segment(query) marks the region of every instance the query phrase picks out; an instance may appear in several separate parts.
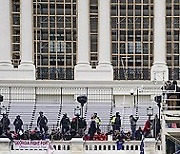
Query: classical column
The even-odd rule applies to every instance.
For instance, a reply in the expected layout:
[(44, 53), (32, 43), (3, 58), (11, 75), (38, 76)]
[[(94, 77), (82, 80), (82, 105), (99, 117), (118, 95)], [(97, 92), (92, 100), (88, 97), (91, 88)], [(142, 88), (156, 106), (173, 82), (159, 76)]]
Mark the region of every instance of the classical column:
[(77, 64), (78, 65), (89, 65), (89, 61), (90, 43), (90, 26), (89, 9), (89, 0), (78, 0), (78, 43), (77, 41), (78, 47)]
[(8, 0), (0, 0), (0, 11), (1, 9), (0, 18), (0, 31), (1, 29), (0, 38), (0, 72), (2, 76), (1, 68), (2, 69), (4, 69), (13, 68), (11, 62), (11, 32), (10, 34), (11, 30), (10, 24), (11, 26), (10, 18), (11, 20), (10, 9), (10, 1)]
[(162, 154), (166, 154), (166, 145), (167, 147), (166, 139), (167, 129), (169, 128), (166, 127), (166, 123), (165, 119), (166, 115), (164, 114), (162, 114), (162, 119), (161, 130), (162, 130), (161, 134), (162, 148)]
[(110, 11), (111, 7), (110, 4), (110, 0), (99, 0), (99, 27), (98, 31), (99, 35), (98, 39), (99, 38), (98, 42), (99, 42), (98, 48), (99, 56), (99, 65), (107, 66), (111, 66), (110, 58), (111, 52), (111, 34), (110, 17)]
[(76, 67), (75, 65), (74, 79), (77, 80), (88, 80), (93, 81), (91, 80), (98, 81), (112, 81), (113, 79), (113, 71), (112, 67), (110, 63), (111, 38), (110, 31), (110, 0), (99, 0), (99, 8), (100, 6), (99, 15), (99, 35), (98, 35), (100, 39), (99, 40), (99, 63), (96, 69), (92, 69), (89, 63), (90, 58), (90, 29), (89, 8), (89, 0), (78, 0), (78, 54), (77, 59), (78, 59)]
[(32, 0), (22, 0), (21, 3), (21, 43), (21, 64), (26, 65), (24, 64), (31, 65), (33, 64), (33, 56), (32, 58), (33, 50), (33, 22), (32, 18), (33, 14), (32, 5)]
[(78, 13), (78, 29), (77, 38), (78, 36), (77, 43), (77, 65), (75, 66), (74, 77), (75, 80), (82, 80), (82, 78), (87, 78), (83, 75), (88, 73), (85, 72), (91, 69), (89, 62), (90, 58), (89, 51), (90, 53), (90, 26), (89, 9), (89, 0), (78, 0), (78, 9), (77, 7)]
[(21, 3), (21, 63), (19, 67), (22, 70), (27, 71), (27, 75), (29, 71), (29, 73), (32, 73), (27, 76), (29, 76), (30, 75), (32, 79), (35, 78), (35, 67), (33, 63), (33, 11), (32, 0), (22, 0)]
[(151, 80), (157, 80), (159, 81), (168, 80), (168, 68), (166, 65), (166, 0), (160, 0), (162, 1), (157, 0), (155, 1), (154, 2), (154, 62), (151, 71)]
[[(97, 68), (97, 71), (101, 72), (102, 76), (102, 77), (107, 78), (108, 81), (113, 80), (113, 68), (111, 64), (111, 37), (110, 12), (111, 11), (110, 0), (99, 0), (99, 15), (98, 19), (99, 23), (98, 32), (98, 43), (99, 61)], [(108, 79), (107, 77), (108, 75)]]

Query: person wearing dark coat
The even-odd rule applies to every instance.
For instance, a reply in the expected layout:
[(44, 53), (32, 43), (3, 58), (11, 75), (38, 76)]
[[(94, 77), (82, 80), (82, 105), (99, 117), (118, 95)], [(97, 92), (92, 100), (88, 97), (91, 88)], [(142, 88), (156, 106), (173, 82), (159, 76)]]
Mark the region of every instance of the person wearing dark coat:
[(135, 138), (136, 124), (139, 118), (140, 117), (135, 117), (132, 115), (130, 115), (130, 123), (132, 136), (131, 137), (132, 139), (136, 139)]
[(16, 116), (16, 118), (13, 123), (13, 124), (15, 127), (15, 131), (17, 134), (20, 130), (24, 130), (22, 129), (23, 123), (23, 122), (21, 118), (20, 119), (20, 115)]
[(0, 122), (0, 137), (3, 133), (3, 125), (1, 121)]
[(84, 136), (84, 133), (87, 127), (87, 124), (85, 119), (81, 117), (80, 119), (79, 117), (79, 123), (78, 121), (79, 126), (78, 129), (79, 127), (79, 132), (78, 132), (81, 138), (82, 137)]
[(140, 127), (136, 130), (135, 135), (135, 139), (137, 140), (141, 140), (142, 139), (143, 131), (141, 127)]
[(90, 126), (88, 132), (88, 133), (90, 136), (90, 140), (93, 140), (93, 138), (95, 134), (97, 129), (97, 125), (95, 120), (94, 117), (91, 117), (91, 121)]
[(8, 130), (10, 123), (10, 121), (7, 114), (3, 114), (3, 119), (2, 117), (1, 122), (3, 126), (3, 132), (6, 132)]
[(153, 137), (156, 138), (157, 138), (160, 132), (161, 128), (161, 126), (159, 118), (158, 117), (156, 113), (154, 120), (153, 121)]
[(116, 116), (114, 118), (113, 131), (118, 130), (120, 131), (121, 125), (121, 117), (119, 113), (120, 112), (116, 112)]
[(47, 120), (46, 116), (44, 116), (42, 111), (39, 112), (40, 115), (37, 120), (37, 125), (40, 129), (41, 132), (43, 132), (43, 128), (45, 133), (48, 131), (48, 125), (47, 127), (48, 119)]
[(60, 122), (60, 125), (63, 136), (67, 131), (71, 130), (70, 129), (70, 123), (71, 125), (70, 120), (66, 113), (64, 113), (62, 118)]

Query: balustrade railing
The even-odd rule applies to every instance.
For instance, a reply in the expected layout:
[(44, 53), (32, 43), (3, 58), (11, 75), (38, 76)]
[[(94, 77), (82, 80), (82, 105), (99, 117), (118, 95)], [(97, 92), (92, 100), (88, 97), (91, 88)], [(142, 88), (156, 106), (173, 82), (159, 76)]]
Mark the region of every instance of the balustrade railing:
[[(60, 151), (57, 153), (62, 153), (66, 151), (72, 152), (79, 151), (83, 151), (86, 153), (94, 152), (94, 153), (98, 152), (98, 151), (102, 153), (104, 152), (105, 153), (108, 151), (118, 152), (119, 150), (116, 141), (84, 141), (80, 138), (76, 138), (69, 141), (52, 141), (49, 143), (54, 151)], [(131, 153), (133, 152), (138, 154), (140, 150), (141, 142), (142, 141), (126, 141), (122, 144), (122, 148), (120, 150), (125, 152), (125, 154)], [(151, 139), (145, 139), (144, 143), (147, 148), (147, 150), (145, 147), (145, 151), (148, 153), (148, 148), (151, 152), (154, 151), (154, 153), (158, 152), (160, 153), (162, 149), (161, 144), (162, 143)], [(22, 148), (23, 144), (23, 141), (16, 141), (16, 143), (14, 143), (13, 142), (12, 151), (23, 150), (38, 150), (37, 146), (36, 148), (29, 148), (27, 145), (26, 148)], [(48, 150), (49, 148), (49, 146), (47, 146), (47, 147), (43, 149), (41, 147), (39, 150)], [(37, 141), (38, 144), (42, 142), (41, 141)], [(20, 146), (16, 146), (19, 144), (21, 144)]]

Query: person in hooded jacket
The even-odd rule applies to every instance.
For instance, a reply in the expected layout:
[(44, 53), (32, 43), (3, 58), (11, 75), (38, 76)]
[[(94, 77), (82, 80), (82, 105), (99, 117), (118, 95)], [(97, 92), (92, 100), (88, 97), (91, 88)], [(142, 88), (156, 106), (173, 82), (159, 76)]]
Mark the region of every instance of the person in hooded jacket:
[(20, 115), (16, 116), (16, 118), (13, 123), (13, 124), (15, 127), (15, 131), (17, 134), (20, 130), (24, 130), (22, 129), (23, 123), (23, 122), (21, 118), (20, 119)]
[(68, 131), (70, 130), (70, 123), (71, 125), (70, 120), (66, 113), (64, 113), (62, 118), (60, 122), (60, 127), (63, 135)]
[(3, 114), (3, 117), (0, 122), (2, 123), (3, 132), (6, 132), (8, 130), (10, 123), (10, 121), (7, 114)]
[(48, 130), (48, 125), (47, 127), (48, 119), (47, 120), (46, 116), (44, 116), (42, 111), (39, 112), (40, 115), (37, 120), (37, 125), (40, 129), (40, 132), (43, 132), (44, 129), (45, 134)]

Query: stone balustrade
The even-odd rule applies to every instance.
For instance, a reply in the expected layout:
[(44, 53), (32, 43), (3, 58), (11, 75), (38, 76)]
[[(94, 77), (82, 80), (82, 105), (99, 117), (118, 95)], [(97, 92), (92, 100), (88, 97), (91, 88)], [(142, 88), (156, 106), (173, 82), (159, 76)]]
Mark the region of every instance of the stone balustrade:
[[(9, 139), (5, 138), (0, 138), (0, 154), (30, 154), (33, 150), (33, 154), (51, 154), (53, 151), (53, 154), (92, 154), (90, 153), (97, 154), (106, 154), (111, 153), (116, 154), (120, 152), (123, 154), (139, 154), (140, 152), (140, 147), (141, 141), (125, 141), (125, 142), (122, 147), (122, 150), (117, 150), (117, 145), (115, 141), (85, 141), (81, 138), (73, 138), (72, 140), (68, 141), (52, 141), (50, 142), (51, 148), (43, 148), (45, 149), (39, 148), (19, 148), (18, 150), (17, 146), (14, 146)], [(145, 154), (161, 154), (162, 152), (161, 143), (156, 141), (152, 138), (147, 138), (144, 140), (144, 144)]]

